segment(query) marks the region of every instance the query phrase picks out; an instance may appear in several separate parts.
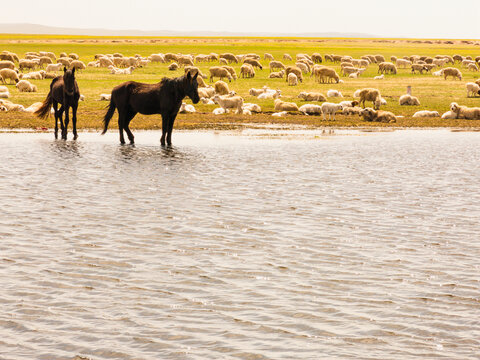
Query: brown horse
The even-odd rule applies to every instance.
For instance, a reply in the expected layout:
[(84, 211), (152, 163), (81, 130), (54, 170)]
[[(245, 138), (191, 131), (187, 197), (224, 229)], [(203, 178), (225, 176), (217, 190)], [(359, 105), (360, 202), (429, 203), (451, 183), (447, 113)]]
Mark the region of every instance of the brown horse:
[[(72, 120), (74, 139), (75, 141), (78, 137), (76, 126), (78, 104), (80, 96), (79, 88), (75, 76), (75, 69), (70, 70), (64, 69), (64, 75), (53, 79), (50, 85), (50, 90), (46, 98), (39, 109), (34, 114), (42, 119), (46, 119), (49, 115), (52, 104), (54, 109), (55, 123), (55, 138), (58, 139), (58, 120), (60, 120), (62, 139), (66, 140), (67, 136), (69, 119), (69, 108), (72, 107)], [(65, 124), (62, 119), (63, 112), (65, 112)], [(61, 105), (59, 109), (57, 104)]]
[(134, 137), (129, 127), (130, 121), (134, 118), (137, 113), (148, 115), (155, 114), (161, 114), (162, 118), (162, 130), (161, 145), (165, 147), (165, 138), (168, 146), (171, 146), (171, 138), (174, 122), (183, 100), (187, 95), (195, 105), (199, 100), (197, 79), (198, 73), (193, 76), (188, 71), (186, 75), (172, 79), (168, 78), (163, 78), (159, 83), (153, 84), (148, 84), (129, 81), (116, 86), (112, 91), (111, 98), (108, 110), (104, 118), (104, 129), (102, 135), (107, 131), (109, 123), (116, 109), (118, 110), (118, 125), (121, 145), (125, 143), (123, 131), (124, 129), (131, 144), (134, 144)]

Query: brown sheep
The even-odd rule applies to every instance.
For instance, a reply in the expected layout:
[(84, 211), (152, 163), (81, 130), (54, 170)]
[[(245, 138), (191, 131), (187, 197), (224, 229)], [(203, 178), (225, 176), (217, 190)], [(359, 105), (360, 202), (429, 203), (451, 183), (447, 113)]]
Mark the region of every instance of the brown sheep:
[(326, 67), (316, 67), (312, 73), (319, 82), (322, 83), (326, 82), (330, 82), (330, 80), (334, 80), (337, 83), (339, 83), (340, 79), (338, 75), (335, 71), (334, 69)]
[(0, 78), (1, 82), (6, 84), (6, 80), (8, 79), (10, 84), (11, 84), (13, 80), (16, 84), (17, 83), (19, 82), (19, 78), (17, 72), (14, 70), (6, 68), (2, 69), (0, 69)]
[(274, 110), (277, 111), (299, 111), (298, 107), (296, 103), (289, 102), (285, 102), (279, 99), (275, 99), (274, 104)]
[(224, 77), (228, 78), (229, 82), (231, 82), (232, 78), (232, 77), (229, 71), (226, 69), (222, 67), (212, 67), (209, 69), (210, 75), (210, 82), (213, 82), (213, 78), (215, 77), (219, 77), (221, 81)]
[(214, 83), (215, 92), (220, 95), (225, 95), (229, 94), (230, 90), (229, 89), (228, 84), (223, 81), (218, 81)]
[(322, 63), (323, 61), (322, 56), (318, 53), (313, 53), (312, 56), (312, 61), (315, 63)]
[(228, 63), (235, 62), (233, 63), (238, 63), (238, 59), (237, 58), (234, 54), (230, 53), (224, 53), (219, 56), (220, 59), (225, 59)]
[(238, 77), (233, 67), (224, 65), (225, 66), (221, 66), (229, 72), (233, 79), (233, 80), (237, 80), (238, 78)]
[(311, 101), (324, 102), (327, 100), (325, 96), (323, 94), (316, 92), (306, 93), (308, 92), (300, 92), (300, 95), (299, 93), (298, 98), (300, 98), (304, 100), (305, 101)]
[(360, 116), (362, 116), (364, 121), (368, 121), (390, 123), (396, 122), (396, 118), (395, 115), (391, 112), (379, 110), (378, 111), (371, 108), (367, 108), (360, 111)]
[(290, 66), (286, 68), (285, 77), (286, 75), (286, 81), (288, 81), (288, 74), (290, 73), (294, 73), (297, 77), (300, 82), (303, 82), (303, 78), (301, 69), (300, 69), (296, 66)]
[(30, 69), (34, 69), (36, 68), (38, 64), (35, 61), (31, 60), (21, 59), (19, 62), (19, 70)]
[(448, 67), (443, 69), (443, 74), (445, 81), (449, 75), (450, 76), (454, 78), (454, 79), (457, 78), (460, 80), (462, 80), (462, 73), (456, 68)]
[(240, 69), (240, 76), (242, 76), (244, 78), (253, 78), (255, 75), (255, 71), (252, 65), (248, 64), (243, 64)]
[(251, 58), (246, 58), (243, 62), (251, 65), (255, 68), (256, 67), (260, 68), (261, 71), (263, 68), (261, 64), (258, 60)]
[(365, 107), (365, 101), (370, 101), (374, 104), (374, 109), (379, 109), (381, 100), (381, 95), (379, 90), (378, 89), (370, 88), (364, 88), (358, 92), (359, 100), (359, 105), (360, 103), (364, 109)]
[(285, 70), (286, 68), (286, 67), (282, 62), (278, 61), (270, 61), (269, 65), (270, 71), (271, 72), (276, 69), (281, 69)]
[(0, 69), (4, 69), (5, 68), (14, 70), (15, 69), (15, 65), (12, 61), (6, 60), (2, 61), (0, 61)]

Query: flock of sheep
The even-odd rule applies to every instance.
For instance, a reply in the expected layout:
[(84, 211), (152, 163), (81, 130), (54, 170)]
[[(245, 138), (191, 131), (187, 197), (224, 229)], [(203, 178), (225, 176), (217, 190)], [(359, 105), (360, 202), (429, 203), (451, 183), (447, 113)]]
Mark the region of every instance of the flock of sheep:
[[(19, 92), (37, 92), (37, 87), (28, 81), (54, 78), (65, 67), (83, 70), (88, 67), (105, 68), (112, 74), (132, 74), (137, 67), (145, 67), (152, 63), (168, 64), (168, 70), (174, 71), (183, 67), (185, 72), (198, 73), (199, 95), (204, 104), (218, 104), (220, 107), (213, 109), (213, 114), (224, 114), (232, 110), (239, 114), (251, 115), (262, 111), (258, 104), (246, 103), (243, 98), (230, 89), (228, 83), (241, 78), (253, 78), (263, 67), (260, 54), (236, 55), (232, 53), (191, 55), (170, 53), (162, 54), (153, 54), (147, 57), (138, 55), (126, 57), (119, 53), (94, 55), (93, 60), (86, 65), (80, 60), (77, 54), (61, 53), (58, 58), (51, 52), (27, 52), (21, 60), (16, 54), (4, 50), (0, 55), (0, 81), (5, 84), (15, 84)], [(269, 79), (280, 78), (285, 80), (289, 86), (296, 86), (304, 81), (304, 76), (309, 76), (319, 83), (343, 83), (341, 77), (360, 78), (369, 66), (378, 66), (378, 75), (373, 78), (380, 81), (387, 74), (396, 75), (399, 68), (410, 68), (412, 73), (427, 74), (462, 80), (462, 74), (459, 69), (450, 65), (459, 64), (469, 71), (478, 71), (480, 64), (480, 57), (438, 55), (434, 57), (413, 55), (400, 58), (394, 56), (388, 61), (381, 55), (365, 55), (358, 59), (348, 56), (329, 54), (296, 54), (294, 63), (290, 66), (283, 63), (294, 61), (290, 54), (284, 54), (281, 61), (266, 52), (263, 57), (264, 62), (268, 61)], [(326, 96), (317, 92), (301, 91), (297, 98), (309, 102), (299, 107), (295, 102), (283, 102), (281, 91), (265, 86), (259, 89), (251, 88), (248, 95), (263, 99), (273, 99), (275, 112), (271, 116), (284, 116), (289, 113), (297, 112), (309, 115), (322, 115), (324, 120), (335, 119), (335, 114), (356, 115), (361, 116), (365, 121), (394, 122), (400, 117), (379, 108), (387, 103), (378, 89), (372, 88), (358, 89), (354, 94), (355, 100), (336, 103), (328, 102), (327, 98), (344, 96), (337, 90), (328, 90)], [(480, 108), (469, 108), (452, 103), (449, 111), (443, 114), (442, 118), (480, 119)], [(29, 111), (22, 106), (3, 99), (10, 97), (8, 87), (0, 85), (0, 111)], [(480, 80), (466, 83), (467, 97), (480, 95)], [(406, 93), (399, 98), (399, 105), (416, 106), (420, 105), (419, 99)], [(437, 111), (421, 110), (415, 113), (412, 117), (440, 117)], [(195, 107), (183, 103), (181, 112), (195, 112)], [(198, 67), (202, 63), (212, 64), (205, 75)], [(324, 65), (328, 63), (340, 65), (340, 75), (334, 68)], [(101, 94), (100, 100), (109, 100), (109, 94)], [(372, 108), (365, 108), (367, 102), (372, 102)], [(233, 68), (240, 65), (239, 73)], [(208, 86), (206, 79), (213, 84)]]

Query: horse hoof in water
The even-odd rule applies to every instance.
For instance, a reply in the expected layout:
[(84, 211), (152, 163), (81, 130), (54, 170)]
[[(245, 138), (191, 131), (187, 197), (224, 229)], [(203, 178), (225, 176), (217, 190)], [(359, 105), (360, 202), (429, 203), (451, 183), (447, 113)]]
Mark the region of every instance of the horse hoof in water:
[(73, 140), (77, 140), (78, 139), (78, 135), (76, 133), (73, 138)]

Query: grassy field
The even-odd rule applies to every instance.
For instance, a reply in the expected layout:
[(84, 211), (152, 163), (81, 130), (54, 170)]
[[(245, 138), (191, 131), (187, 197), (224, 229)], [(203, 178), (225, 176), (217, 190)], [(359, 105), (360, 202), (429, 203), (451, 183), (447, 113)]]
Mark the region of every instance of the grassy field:
[[(257, 71), (254, 79), (239, 79), (229, 84), (245, 101), (259, 103), (264, 113), (251, 116), (244, 116), (232, 114), (217, 116), (210, 113), (217, 106), (196, 104), (197, 114), (179, 114), (174, 128), (230, 128), (246, 124), (263, 123), (300, 124), (312, 126), (357, 127), (375, 126), (404, 127), (435, 127), (480, 128), (480, 120), (469, 120), (415, 119), (410, 116), (417, 111), (425, 109), (445, 112), (453, 101), (469, 106), (480, 106), (480, 98), (466, 98), (465, 83), (479, 78), (480, 74), (461, 69), (464, 76), (462, 81), (447, 80), (429, 75), (412, 75), (409, 69), (399, 69), (398, 75), (386, 75), (384, 80), (372, 80), (377, 74), (378, 65), (372, 64), (359, 79), (342, 78), (345, 83), (335, 84), (317, 84), (308, 74), (299, 86), (288, 86), (284, 79), (268, 79), (268, 61), (263, 60), (263, 54), (267, 52), (273, 54), (275, 58), (282, 61), (282, 55), (287, 52), (294, 58), (297, 53), (310, 53), (350, 55), (356, 58), (368, 54), (383, 54), (388, 61), (392, 55), (399, 57), (406, 55), (469, 55), (474, 57), (480, 55), (480, 47), (472, 42), (455, 41), (452, 45), (441, 41), (418, 41), (395, 39), (310, 39), (276, 38), (127, 38), (72, 36), (0, 35), (0, 51), (5, 50), (17, 53), (21, 58), (26, 51), (53, 51), (57, 56), (61, 52), (76, 52), (85, 64), (93, 60), (93, 55), (119, 52), (126, 56), (137, 54), (147, 56), (153, 53), (172, 53), (201, 54), (231, 52), (237, 54), (256, 53), (262, 56), (263, 71)], [(260, 101), (247, 93), (251, 87), (259, 88), (265, 85), (282, 90), (283, 100), (304, 103), (296, 97), (300, 91), (318, 91), (325, 94), (329, 89), (338, 89), (344, 95), (344, 99), (333, 98), (328, 101), (351, 100), (355, 89), (367, 87), (378, 88), (388, 103), (383, 109), (405, 117), (392, 124), (385, 124), (362, 122), (359, 117), (338, 115), (336, 121), (324, 121), (318, 116), (289, 115), (280, 119), (269, 116), (273, 109), (273, 100)], [(101, 93), (109, 93), (114, 86), (128, 80), (152, 83), (157, 82), (164, 76), (173, 77), (183, 75), (183, 70), (167, 71), (168, 64), (150, 64), (146, 67), (136, 69), (132, 75), (114, 75), (104, 68), (89, 68), (76, 74), (80, 90), (87, 100), (80, 103), (78, 117), (78, 128), (99, 129), (102, 125), (102, 119), (107, 102), (96, 101)], [(52, 117), (45, 122), (25, 113), (0, 113), (0, 128), (41, 128), (54, 126)], [(9, 100), (27, 106), (44, 99), (48, 92), (50, 80), (32, 80), (38, 87), (38, 93), (19, 93), (14, 85), (8, 85), (11, 96)], [(146, 116), (137, 115), (131, 125), (132, 129), (155, 129), (161, 127), (160, 115)], [(421, 106), (398, 106), (398, 98), (405, 93), (408, 85), (412, 85), (412, 94), (420, 99)], [(218, 64), (201, 62), (197, 66), (207, 75), (209, 67)], [(325, 63), (339, 71), (339, 64)], [(116, 125), (116, 115), (110, 124), (113, 129)], [(239, 74), (239, 64), (233, 66)], [(288, 66), (294, 62), (283, 62)], [(187, 97), (186, 102), (192, 103)]]

